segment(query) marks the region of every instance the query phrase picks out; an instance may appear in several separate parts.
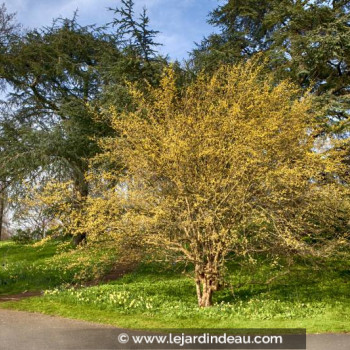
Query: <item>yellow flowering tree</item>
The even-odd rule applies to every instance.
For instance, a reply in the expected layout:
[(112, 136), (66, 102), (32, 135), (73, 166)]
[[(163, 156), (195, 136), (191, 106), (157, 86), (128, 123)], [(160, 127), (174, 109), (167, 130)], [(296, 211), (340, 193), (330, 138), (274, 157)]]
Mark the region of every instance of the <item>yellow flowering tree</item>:
[(114, 207), (115, 217), (104, 217), (111, 222), (110, 231), (165, 251), (173, 252), (177, 257), (193, 264), (199, 307), (206, 307), (212, 305), (212, 295), (219, 287), (225, 260), (229, 254), (239, 257), (247, 257), (258, 252), (284, 254), (300, 252), (310, 253), (322, 240), (325, 227), (331, 231), (337, 213), (345, 208), (342, 203), (343, 193), (336, 174), (341, 170), (339, 160), (316, 148), (314, 139), (315, 129), (311, 98), (305, 95), (301, 99), (299, 89), (289, 81), (274, 86), (272, 77), (262, 75), (262, 69), (255, 61), (223, 68), (212, 76), (200, 75), (195, 82), (181, 93), (177, 92), (173, 70), (166, 70), (160, 88), (151, 88), (145, 93), (131, 87), (135, 103), (134, 112), (119, 114), (111, 109), (113, 126), (119, 137), (107, 139), (103, 144), (105, 157), (111, 161), (121, 160), (126, 167), (118, 174), (118, 188), (106, 185), (114, 182), (105, 173), (101, 180), (105, 187), (92, 210), (96, 214), (92, 222), (97, 222), (98, 208)]
[[(84, 219), (87, 207), (85, 198), (82, 197), (72, 181), (65, 182), (52, 179), (48, 181), (43, 181), (35, 186), (31, 183), (24, 184), (24, 189), (26, 189), (25, 196), (21, 198), (16, 197), (17, 207), (21, 207), (16, 214), (17, 220), (22, 222), (30, 220), (33, 223), (37, 222), (45, 224), (47, 226), (42, 228), (42, 232), (48, 229), (65, 234), (72, 234), (74, 237), (74, 243), (77, 236), (83, 234), (86, 227)], [(30, 225), (35, 227), (36, 225)]]

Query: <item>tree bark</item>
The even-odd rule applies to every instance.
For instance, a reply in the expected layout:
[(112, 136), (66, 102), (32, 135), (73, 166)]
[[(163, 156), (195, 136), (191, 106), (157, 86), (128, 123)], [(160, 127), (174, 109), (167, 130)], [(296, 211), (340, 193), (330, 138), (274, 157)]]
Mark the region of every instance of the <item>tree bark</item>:
[(202, 308), (212, 306), (212, 302), (213, 292), (218, 289), (218, 284), (217, 280), (216, 275), (211, 269), (203, 269), (200, 265), (196, 265), (195, 270), (196, 288), (197, 294), (198, 306)]
[(3, 228), (4, 221), (4, 217), (5, 203), (4, 194), (1, 188), (0, 190), (0, 241), (2, 240)]
[(1, 182), (0, 185), (0, 241), (1, 241), (3, 237), (4, 226), (4, 222), (5, 204), (6, 206), (5, 199), (6, 201), (5, 194), (5, 187)]
[(86, 233), (84, 233), (80, 234), (74, 235), (73, 240), (73, 245), (76, 246), (77, 246), (81, 244), (86, 241)]
[[(83, 206), (88, 196), (89, 192), (88, 184), (85, 178), (85, 173), (84, 169), (79, 169), (79, 170), (75, 172), (75, 188), (77, 192), (78, 192), (80, 197), (79, 200), (80, 201), (79, 206)], [(87, 233), (85, 232), (86, 233), (81, 233), (74, 236), (73, 239), (73, 246), (77, 246), (85, 242), (86, 242), (87, 237)]]

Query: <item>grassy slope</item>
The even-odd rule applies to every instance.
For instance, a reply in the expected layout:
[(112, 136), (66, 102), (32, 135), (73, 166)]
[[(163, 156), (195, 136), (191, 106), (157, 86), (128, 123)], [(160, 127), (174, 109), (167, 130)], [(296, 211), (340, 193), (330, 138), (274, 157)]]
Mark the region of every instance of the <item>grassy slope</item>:
[[(182, 273), (183, 267), (150, 264), (141, 266), (134, 272), (117, 281), (108, 284), (76, 290), (70, 289), (52, 289), (43, 297), (32, 298), (16, 302), (1, 303), (0, 307), (41, 312), (126, 327), (136, 328), (189, 327), (215, 328), (248, 327), (305, 327), (309, 333), (322, 332), (350, 332), (350, 285), (349, 280), (350, 274), (349, 261), (345, 260), (335, 261), (318, 269), (310, 269), (311, 261), (303, 262), (293, 268), (290, 274), (276, 279), (269, 285), (249, 284), (236, 289), (234, 295), (227, 289), (216, 293), (214, 307), (206, 310), (199, 310), (196, 306), (194, 287), (190, 277)], [(72, 277), (72, 266), (78, 267), (71, 262), (78, 257), (74, 251), (53, 255), (58, 248), (53, 242), (41, 248), (23, 247), (7, 243), (0, 246), (0, 259), (3, 258), (2, 249), (12, 248), (12, 254), (7, 253), (8, 260), (13, 259), (19, 269), (23, 266), (20, 260), (43, 266), (59, 261), (61, 265), (57, 271), (68, 271), (66, 281)], [(279, 273), (281, 267), (277, 266), (272, 269), (263, 264), (258, 264), (255, 270), (247, 269), (233, 265), (228, 268), (228, 276), (231, 283), (235, 285), (251, 279), (254, 272), (254, 280), (264, 280)], [(47, 279), (43, 278), (47, 272), (53, 269), (36, 269), (32, 281), (37, 281), (39, 286), (48, 288), (59, 284), (60, 280), (51, 278)], [(83, 263), (83, 267), (88, 269), (97, 264), (103, 265), (96, 256), (79, 251), (80, 262), (82, 256), (89, 256), (88, 262)], [(11, 285), (16, 292), (21, 284), (19, 280)], [(34, 288), (34, 283), (29, 283), (27, 278), (26, 283)]]
[(15, 293), (19, 293), (26, 290), (33, 291), (39, 290), (48, 286), (56, 285), (55, 281), (57, 278), (54, 273), (50, 273), (49, 269), (44, 270), (47, 261), (55, 255), (59, 244), (55, 242), (46, 244), (45, 246), (40, 246), (36, 247), (29, 245), (19, 245), (13, 242), (1, 242), (0, 247), (0, 294)]
[(21, 293), (25, 291), (37, 291), (52, 288), (64, 284), (77, 283), (97, 277), (110, 267), (116, 256), (105, 250), (101, 250), (73, 249), (70, 242), (64, 241), (49, 241), (31, 245), (25, 245), (12, 242), (0, 242), (0, 295)]

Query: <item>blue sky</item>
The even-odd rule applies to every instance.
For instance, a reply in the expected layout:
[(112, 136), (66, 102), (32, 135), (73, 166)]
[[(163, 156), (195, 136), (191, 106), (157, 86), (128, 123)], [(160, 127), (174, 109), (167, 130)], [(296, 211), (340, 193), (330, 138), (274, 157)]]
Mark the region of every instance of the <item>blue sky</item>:
[[(148, 10), (152, 28), (161, 31), (157, 40), (165, 45), (159, 49), (164, 54), (168, 54), (173, 59), (182, 59), (186, 57), (188, 52), (194, 47), (194, 42), (200, 42), (201, 39), (215, 30), (207, 22), (208, 13), (220, 4), (220, 0), (134, 0), (136, 13), (138, 12), (145, 6)], [(104, 24), (111, 21), (113, 14), (106, 10), (109, 7), (114, 8), (120, 4), (120, 0), (10, 0), (5, 0), (6, 6), (10, 12), (17, 12), (17, 17), (18, 21), (28, 28), (38, 27), (50, 24), (53, 18), (60, 16), (71, 17), (75, 10), (79, 8), (79, 22), (82, 24)]]

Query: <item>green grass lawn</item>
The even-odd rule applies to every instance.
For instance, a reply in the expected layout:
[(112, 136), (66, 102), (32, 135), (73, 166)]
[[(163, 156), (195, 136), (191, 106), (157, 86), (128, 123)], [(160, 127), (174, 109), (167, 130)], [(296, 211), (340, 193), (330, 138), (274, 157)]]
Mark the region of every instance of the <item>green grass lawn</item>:
[[(72, 279), (72, 271), (79, 272), (77, 268), (68, 268), (77, 257), (90, 256), (83, 250), (73, 251), (60, 248), (60, 243), (51, 242), (42, 247), (20, 246), (11, 243), (1, 244), (0, 251), (12, 249), (12, 257), (18, 256), (12, 263), (20, 268), (24, 265), (24, 260), (19, 264), (22, 255), (21, 250), (30, 264), (41, 266), (34, 278), (42, 288), (47, 282), (45, 295), (15, 302), (0, 303), (0, 307), (39, 312), (104, 323), (122, 327), (139, 328), (198, 328), (244, 328), (299, 327), (306, 328), (308, 333), (325, 332), (350, 332), (350, 268), (348, 259), (340, 259), (320, 265), (317, 269), (311, 265), (314, 261), (301, 261), (287, 274), (275, 279), (268, 285), (257, 283), (277, 275), (283, 270), (282, 266), (269, 267), (261, 261), (257, 263), (254, 269), (234, 264), (228, 265), (227, 278), (231, 285), (241, 287), (225, 289), (216, 293), (214, 300), (215, 304), (212, 308), (200, 309), (196, 306), (195, 290), (190, 270), (178, 265), (142, 264), (133, 272), (116, 281), (101, 285), (76, 289), (67, 286), (52, 288), (59, 285), (60, 278), (54, 278), (54, 271), (70, 271), (67, 275)], [(84, 266), (91, 267), (97, 265), (98, 257), (91, 255), (87, 261), (92, 260), (94, 264), (84, 262)], [(51, 268), (44, 270), (44, 266), (51, 264), (55, 261), (60, 261), (58, 270)], [(11, 285), (17, 291), (20, 284), (20, 279)], [(47, 280), (43, 279), (46, 270), (52, 278)], [(257, 284), (244, 284), (252, 280)], [(30, 284), (27, 276), (26, 283)]]
[(116, 258), (115, 254), (112, 250), (100, 249), (73, 249), (70, 241), (61, 241), (49, 240), (46, 242), (40, 242), (36, 244), (20, 244), (13, 242), (0, 242), (0, 295), (9, 294), (21, 293), (25, 291), (38, 291), (66, 284), (78, 283), (97, 278), (109, 270)]

